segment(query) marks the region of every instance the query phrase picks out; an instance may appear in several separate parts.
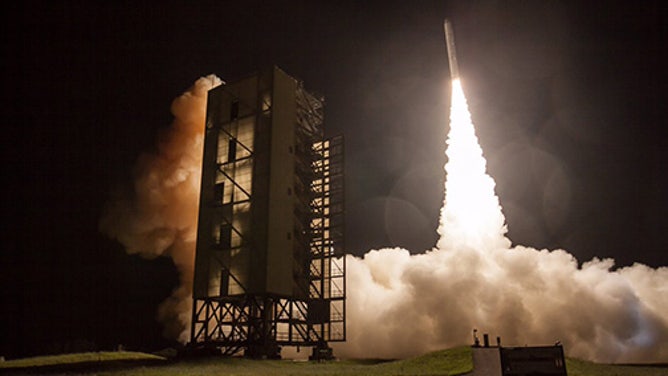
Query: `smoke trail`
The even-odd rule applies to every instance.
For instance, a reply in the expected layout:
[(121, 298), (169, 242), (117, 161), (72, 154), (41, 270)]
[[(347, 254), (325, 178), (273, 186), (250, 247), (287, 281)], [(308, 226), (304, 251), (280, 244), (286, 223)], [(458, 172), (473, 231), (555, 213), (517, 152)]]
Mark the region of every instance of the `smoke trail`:
[(129, 254), (138, 254), (147, 258), (163, 256), (171, 257), (179, 273), (180, 285), (158, 309), (158, 319), (165, 325), (164, 336), (186, 342), (189, 338), (192, 287), (199, 193), (201, 176), (201, 164), (207, 93), (209, 89), (221, 84), (221, 79), (211, 75), (197, 80), (191, 88), (172, 102), (171, 111), (175, 118), (170, 128), (160, 136), (156, 152), (140, 155), (135, 168), (134, 191), (130, 194), (117, 194), (108, 202), (99, 226), (101, 231), (123, 244)]
[(593, 259), (579, 267), (576, 258), (562, 250), (548, 251), (519, 246), (512, 248), (506, 234), (505, 220), (494, 192), (494, 180), (485, 172), (485, 161), (477, 141), (460, 82), (453, 81), (450, 127), (447, 143), (446, 194), (438, 231), (441, 236), (436, 248), (423, 254), (411, 256), (408, 251), (401, 249), (371, 250), (362, 259), (348, 256), (348, 342), (335, 347), (339, 355), (353, 357), (404, 357), (451, 346), (471, 343), (472, 328), (501, 337), (506, 345), (563, 343), (568, 355), (596, 361), (615, 362), (665, 361), (668, 357), (668, 267), (653, 269), (640, 264), (612, 271), (614, 261)]

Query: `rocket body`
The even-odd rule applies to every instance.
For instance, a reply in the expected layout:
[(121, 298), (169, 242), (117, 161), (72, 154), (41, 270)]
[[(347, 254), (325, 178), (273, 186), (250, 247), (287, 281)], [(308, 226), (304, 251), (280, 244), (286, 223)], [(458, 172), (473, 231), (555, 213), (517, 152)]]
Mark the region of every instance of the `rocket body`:
[(446, 48), (448, 56), (449, 64), (451, 75), (451, 79), (458, 79), (459, 77), (458, 63), (457, 63), (455, 43), (454, 39), (454, 35), (451, 22), (447, 18), (444, 21), (444, 28), (446, 43)]

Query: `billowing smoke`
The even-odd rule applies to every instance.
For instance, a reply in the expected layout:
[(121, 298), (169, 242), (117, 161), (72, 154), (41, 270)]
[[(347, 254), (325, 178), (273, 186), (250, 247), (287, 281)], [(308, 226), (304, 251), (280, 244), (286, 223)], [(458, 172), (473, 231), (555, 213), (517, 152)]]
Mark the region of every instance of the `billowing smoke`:
[(441, 236), (436, 248), (423, 254), (413, 255), (402, 249), (371, 250), (362, 258), (348, 257), (348, 342), (335, 348), (340, 356), (397, 358), (473, 342), (472, 329), (500, 337), (505, 345), (536, 345), (562, 342), (568, 355), (597, 361), (614, 362), (658, 361), (668, 359), (668, 268), (653, 269), (639, 264), (613, 271), (614, 260), (592, 260), (579, 267), (576, 258), (562, 250), (548, 251), (519, 246), (513, 247), (506, 237), (505, 219), (494, 191), (494, 180), (486, 174), (485, 161), (476, 137), (460, 82), (453, 82), (450, 128), (447, 144), (446, 194), (438, 231)]
[(156, 151), (140, 156), (135, 167), (134, 190), (130, 193), (118, 193), (107, 203), (106, 210), (100, 222), (101, 231), (123, 244), (129, 254), (138, 254), (147, 258), (166, 256), (172, 259), (179, 273), (180, 285), (158, 309), (158, 318), (165, 326), (164, 333), (166, 337), (185, 342), (189, 339), (190, 319), (192, 303), (192, 287), (201, 168), (203, 140), (207, 94), (208, 90), (221, 84), (221, 79), (211, 75), (197, 80), (189, 90), (172, 102), (171, 110), (175, 118), (170, 128), (160, 135)]
[[(568, 355), (598, 361), (636, 362), (668, 360), (668, 267), (654, 269), (638, 264), (612, 271), (614, 261), (593, 259), (579, 267), (576, 258), (562, 250), (539, 250), (520, 246), (512, 247), (506, 236), (505, 221), (479, 146), (459, 81), (453, 83), (450, 132), (447, 140), (446, 195), (438, 231), (441, 236), (436, 248), (416, 256), (403, 249), (371, 250), (362, 258), (348, 256), (347, 342), (335, 344), (337, 356), (398, 358), (472, 342), (472, 330), (501, 337), (504, 344), (511, 345), (563, 343)], [(108, 211), (101, 223), (101, 229), (125, 245), (129, 253), (138, 253), (146, 257), (171, 256), (180, 271), (181, 285), (159, 309), (159, 316), (166, 326), (166, 335), (184, 341), (188, 339), (191, 302), (190, 298), (206, 97), (206, 91), (221, 82), (215, 77), (199, 79), (188, 92), (174, 101), (172, 111), (176, 119), (168, 132), (160, 138), (158, 152), (140, 157), (137, 166), (134, 193), (128, 197), (120, 196), (110, 202)]]

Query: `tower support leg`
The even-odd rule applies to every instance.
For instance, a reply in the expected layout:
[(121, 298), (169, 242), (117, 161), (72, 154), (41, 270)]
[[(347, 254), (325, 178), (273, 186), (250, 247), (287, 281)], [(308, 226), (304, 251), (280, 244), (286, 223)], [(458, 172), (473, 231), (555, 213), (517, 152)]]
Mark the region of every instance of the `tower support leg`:
[(333, 360), (335, 359), (332, 348), (328, 346), (327, 342), (323, 341), (320, 341), (313, 347), (311, 356), (309, 356), (309, 360), (314, 361), (320, 361)]

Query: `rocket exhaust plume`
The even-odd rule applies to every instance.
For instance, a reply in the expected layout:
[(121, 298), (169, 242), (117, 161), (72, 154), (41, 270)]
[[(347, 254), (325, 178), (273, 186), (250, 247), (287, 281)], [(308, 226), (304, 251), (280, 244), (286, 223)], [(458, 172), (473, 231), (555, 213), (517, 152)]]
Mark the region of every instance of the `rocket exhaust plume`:
[[(412, 255), (402, 248), (371, 250), (361, 258), (348, 256), (347, 342), (332, 344), (340, 357), (400, 358), (471, 342), (472, 328), (498, 336), (510, 345), (563, 343), (569, 356), (604, 362), (655, 362), (668, 360), (668, 266), (655, 269), (639, 264), (612, 271), (615, 261), (594, 259), (579, 266), (577, 260), (564, 250), (539, 250), (522, 246), (511, 247), (499, 200), (494, 192), (494, 181), (486, 172), (486, 163), (473, 126), (459, 78), (453, 80), (447, 150), (445, 193), (438, 231), (440, 238), (436, 246), (422, 254)], [(189, 336), (192, 272), (206, 98), (206, 91), (221, 82), (216, 78), (199, 79), (188, 92), (176, 99), (172, 107), (176, 119), (167, 135), (161, 139), (157, 153), (142, 156), (137, 164), (135, 189), (131, 197), (120, 196), (110, 201), (107, 212), (100, 224), (102, 230), (125, 245), (128, 252), (151, 257), (162, 255), (172, 257), (181, 275), (181, 285), (159, 310), (167, 335), (185, 342)]]
[(172, 125), (159, 139), (157, 150), (140, 156), (135, 167), (134, 190), (128, 194), (117, 194), (108, 202), (99, 226), (101, 231), (123, 244), (129, 254), (138, 254), (147, 258), (166, 256), (172, 259), (179, 273), (180, 286), (158, 308), (158, 319), (165, 325), (164, 336), (186, 343), (189, 338), (190, 318), (192, 303), (192, 288), (198, 207), (201, 173), (201, 165), (206, 103), (208, 90), (221, 84), (221, 80), (213, 75), (197, 80), (189, 90), (173, 101), (171, 108), (174, 118)]

